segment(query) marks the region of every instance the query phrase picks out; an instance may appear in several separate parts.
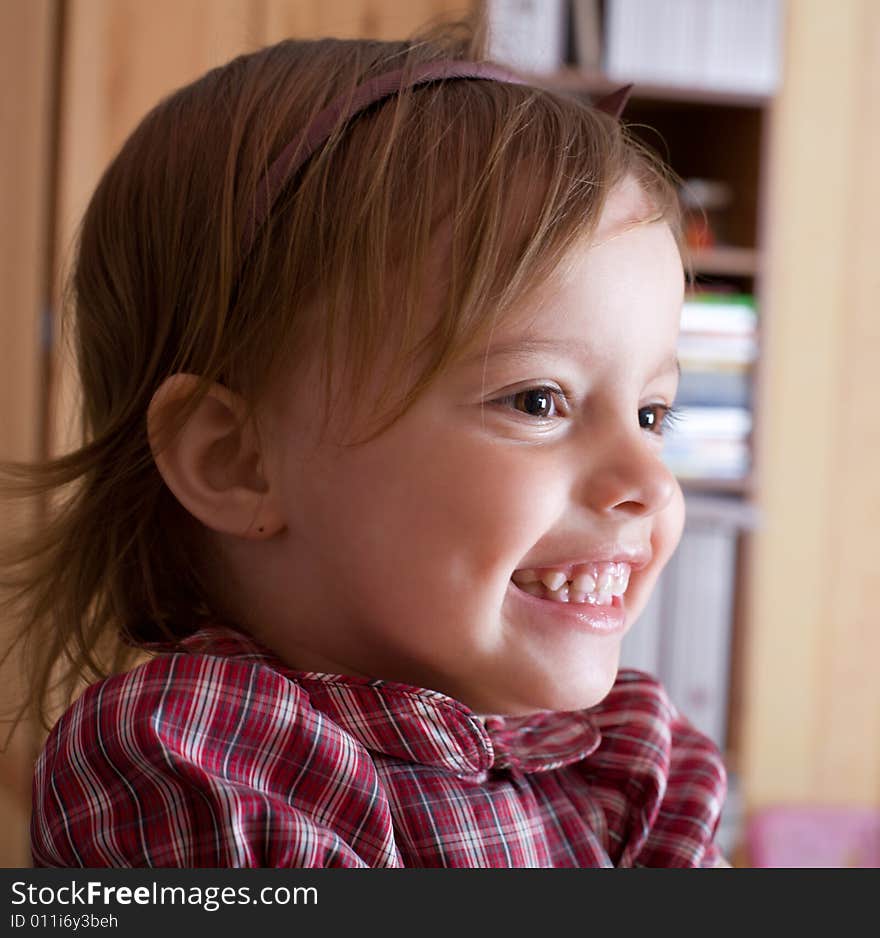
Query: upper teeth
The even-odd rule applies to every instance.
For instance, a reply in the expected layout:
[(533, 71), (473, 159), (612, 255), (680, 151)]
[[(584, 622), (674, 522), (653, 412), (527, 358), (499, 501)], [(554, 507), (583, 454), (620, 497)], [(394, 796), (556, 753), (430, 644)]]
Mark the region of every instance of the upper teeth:
[(529, 568), (515, 571), (512, 578), (517, 585), (542, 584), (550, 592), (556, 594), (598, 594), (623, 595), (628, 585), (631, 569), (630, 564), (605, 561), (567, 567), (563, 569), (543, 568)]

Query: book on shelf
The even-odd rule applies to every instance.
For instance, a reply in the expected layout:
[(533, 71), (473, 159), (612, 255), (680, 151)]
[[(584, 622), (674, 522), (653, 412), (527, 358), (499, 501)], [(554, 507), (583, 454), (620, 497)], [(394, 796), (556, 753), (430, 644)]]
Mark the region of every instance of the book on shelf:
[(688, 296), (683, 305), (680, 323), (683, 332), (729, 335), (755, 335), (757, 328), (757, 309), (754, 297), (744, 293), (702, 292)]
[(722, 748), (726, 745), (727, 714), (736, 558), (737, 531), (720, 525), (688, 522), (665, 585), (671, 627), (664, 631), (661, 643), (661, 671), (666, 689), (671, 699), (696, 727), (704, 732)]
[(615, 80), (694, 86), (715, 90), (751, 94), (772, 94), (778, 86), (782, 13), (779, 0), (606, 0), (604, 24), (604, 71)]
[(705, 369), (689, 366), (682, 369), (677, 398), (680, 406), (751, 408), (752, 398), (752, 385), (749, 371), (743, 368), (733, 369), (709, 368)]
[(682, 371), (677, 398), (678, 418), (665, 434), (664, 457), (672, 470), (682, 479), (705, 479), (733, 480), (747, 477), (751, 467), (750, 438), (752, 427), (751, 369), (758, 355), (757, 311), (754, 298), (745, 294), (721, 293), (701, 293), (687, 297), (682, 310), (678, 355)]
[(568, 35), (568, 5), (566, 0), (484, 0), (484, 12), (488, 33), (488, 49), (490, 58), (524, 71), (538, 74), (557, 72), (565, 63)]
[(600, 0), (572, 0), (572, 34), (574, 59), (582, 69), (599, 71), (602, 63), (602, 24)]
[(752, 430), (752, 414), (747, 408), (722, 406), (701, 407), (679, 405), (678, 419), (669, 433), (674, 438), (686, 441), (715, 440), (736, 441), (746, 439)]
[(664, 447), (664, 461), (671, 471), (681, 480), (714, 480), (733, 481), (747, 478), (751, 469), (751, 455), (749, 443), (744, 440), (709, 440), (703, 440), (669, 443)]
[(687, 365), (697, 367), (704, 366), (708, 363), (720, 367), (727, 365), (749, 365), (756, 360), (758, 351), (757, 336), (732, 334), (727, 335), (681, 332), (678, 348), (678, 356), (683, 368)]
[(621, 648), (620, 666), (645, 672), (662, 679), (660, 672), (660, 646), (664, 623), (663, 586), (662, 574), (643, 611), (624, 637)]
[(684, 406), (678, 405), (678, 418), (665, 435), (663, 454), (665, 462), (678, 477), (684, 479), (738, 479), (748, 476), (751, 465), (749, 440), (752, 427), (751, 411), (744, 407), (710, 406)]

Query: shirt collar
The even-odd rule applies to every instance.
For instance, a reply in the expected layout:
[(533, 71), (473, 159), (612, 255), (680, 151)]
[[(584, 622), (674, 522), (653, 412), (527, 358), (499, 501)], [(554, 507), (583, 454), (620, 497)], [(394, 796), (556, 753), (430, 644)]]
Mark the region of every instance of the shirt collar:
[(143, 645), (148, 651), (201, 653), (260, 661), (305, 689), (313, 707), (351, 734), (369, 750), (415, 763), (442, 768), (464, 777), (484, 778), (489, 770), (511, 770), (527, 774), (548, 771), (582, 760), (598, 748), (602, 737), (589, 711), (542, 711), (524, 716), (477, 715), (463, 704), (439, 692), (401, 683), (355, 676), (299, 671), (287, 667), (272, 651), (248, 635), (227, 626), (210, 623), (177, 642), (155, 642)]

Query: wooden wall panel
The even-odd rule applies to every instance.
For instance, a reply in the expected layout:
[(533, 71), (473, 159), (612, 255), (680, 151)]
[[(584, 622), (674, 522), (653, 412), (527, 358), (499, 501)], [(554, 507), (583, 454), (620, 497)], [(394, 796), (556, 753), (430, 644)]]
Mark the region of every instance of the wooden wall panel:
[[(60, 262), (56, 277), (61, 277), (68, 266), (76, 228), (103, 169), (135, 125), (162, 96), (242, 52), (261, 45), (265, 14), (261, 0), (150, 0), (69, 0), (65, 20), (63, 59), (58, 217), (58, 255)], [(63, 344), (58, 341), (55, 350), (51, 447), (53, 454), (67, 451), (76, 441), (76, 388)], [(60, 283), (56, 279), (56, 298)]]
[(880, 186), (875, 170), (880, 163), (880, 6), (870, 0), (848, 0), (831, 6), (820, 0), (801, 0), (788, 5), (786, 80), (776, 108), (768, 212), (769, 265), (759, 446), (765, 526), (756, 538), (751, 604), (743, 765), (747, 804), (753, 808), (777, 802), (880, 804), (880, 553), (876, 545), (880, 521), (880, 428), (875, 411), (880, 385), (880, 319), (876, 310), (880, 291)]
[[(39, 456), (42, 423), (43, 355), (40, 333), (42, 311), (48, 306), (48, 258), (53, 89), (53, 59), (55, 39), (55, 8), (51, 0), (0, 0), (0, 220), (0, 452), (0, 459), (31, 460)], [(31, 767), (36, 741), (32, 727), (22, 723), (13, 738), (7, 741), (8, 727), (0, 723), (0, 745), (6, 746), (0, 756), (0, 867), (27, 866), (31, 862), (26, 838), (30, 811)], [(5, 709), (23, 688), (16, 659), (10, 657), (0, 675), (0, 703)], [(10, 624), (0, 622), (0, 637), (5, 634)]]
[(335, 0), (331, 3), (323, 2), (291, 2), (287, 0), (266, 0), (267, 13), (266, 28), (267, 42), (276, 41), (287, 36), (303, 38), (317, 38), (330, 35), (345, 38), (368, 37), (382, 39), (395, 39), (402, 38), (438, 15), (466, 15), (478, 0), (409, 0), (405, 3), (398, 0)]
[(0, 305), (0, 400), (4, 409), (0, 429), (0, 458), (33, 458), (39, 448), (39, 387), (40, 375), (39, 314), (47, 303), (46, 289), (51, 102), (52, 91), (50, 62), (54, 22), (51, 0), (30, 3), (23, 0), (1, 0), (0, 7), (0, 177), (0, 278), (3, 299)]

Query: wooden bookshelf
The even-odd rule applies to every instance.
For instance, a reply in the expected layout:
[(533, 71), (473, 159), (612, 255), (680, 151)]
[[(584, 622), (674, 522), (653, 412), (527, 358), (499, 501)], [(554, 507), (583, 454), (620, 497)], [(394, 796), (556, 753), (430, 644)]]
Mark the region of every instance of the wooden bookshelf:
[[(718, 243), (710, 249), (691, 249), (689, 260), (693, 273), (704, 288), (752, 293), (761, 309), (763, 258), (761, 247), (765, 168), (773, 100), (769, 96), (713, 90), (697, 86), (674, 86), (635, 81), (623, 117), (630, 131), (661, 156), (682, 179), (718, 180), (730, 188), (731, 202), (715, 232)], [(748, 618), (749, 562), (752, 533), (763, 524), (754, 473), (742, 479), (680, 478), (687, 504), (688, 524), (694, 532), (716, 529), (732, 539), (731, 571), (718, 597), (732, 596), (727, 614), (730, 632), (726, 687), (719, 703), (726, 713), (725, 760), (733, 786), (741, 766), (743, 672), (749, 625)], [(572, 67), (538, 78), (545, 87), (595, 100), (629, 83), (624, 80)], [(741, 813), (741, 800), (736, 791), (725, 816), (734, 831), (731, 852), (737, 856), (744, 837), (744, 818)], [(661, 600), (671, 616), (686, 612), (675, 601)], [(752, 402), (756, 399), (756, 378), (761, 371), (759, 362), (752, 370)], [(673, 572), (673, 595), (682, 575)], [(665, 641), (676, 641), (674, 627)], [(693, 549), (682, 556), (694, 558)], [(660, 665), (659, 676), (667, 680)], [(707, 620), (705, 627), (718, 627)]]
[[(867, 38), (880, 34), (880, 5), (874, 0), (848, 0), (843, 4), (784, 2), (781, 44), (782, 80), (775, 96), (744, 95), (636, 82), (624, 117), (629, 125), (657, 126), (656, 146), (681, 176), (718, 173), (736, 186), (737, 211), (727, 243), (736, 250), (704, 255), (694, 265), (702, 284), (729, 282), (757, 296), (762, 347), (753, 382), (753, 464), (761, 478), (729, 496), (759, 508), (764, 519), (758, 530), (739, 539), (726, 762), (742, 781), (741, 803), (746, 814), (776, 804), (860, 804), (880, 808), (880, 683), (875, 679), (880, 640), (874, 600), (878, 575), (873, 520), (880, 510), (876, 480), (880, 458), (872, 414), (877, 392), (876, 259), (880, 237), (875, 221), (880, 179), (874, 170), (880, 151), (879, 59)], [(572, 66), (541, 79), (560, 90), (596, 99), (626, 82)], [(725, 487), (714, 479), (683, 482), (688, 497), (720, 497)], [(792, 419), (794, 403), (810, 401), (809, 431)], [(749, 862), (741, 850), (732, 857)]]

